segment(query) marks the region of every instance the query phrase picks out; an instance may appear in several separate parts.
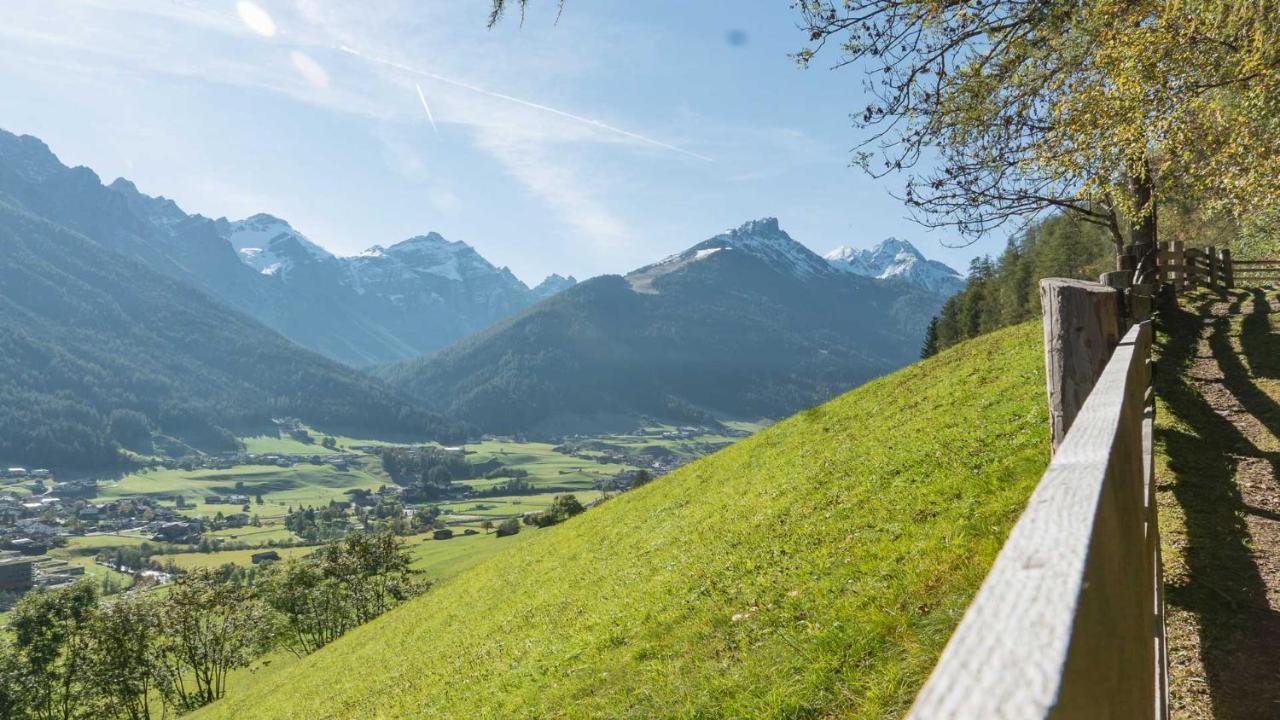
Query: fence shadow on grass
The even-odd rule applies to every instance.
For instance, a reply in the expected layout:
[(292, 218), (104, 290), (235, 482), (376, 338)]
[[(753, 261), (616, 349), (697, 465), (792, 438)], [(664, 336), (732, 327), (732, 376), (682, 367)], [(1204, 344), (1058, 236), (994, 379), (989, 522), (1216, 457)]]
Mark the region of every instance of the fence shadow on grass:
[[(1209, 350), (1224, 374), (1222, 383), (1250, 413), (1265, 413), (1266, 418), (1259, 417), (1271, 432), (1280, 421), (1280, 407), (1253, 384), (1230, 343), (1230, 317), (1208, 318), (1208, 301), (1194, 313), (1170, 303), (1161, 311), (1161, 329), (1164, 341), (1156, 375), (1157, 394), (1186, 429), (1161, 430), (1159, 435), (1177, 479), (1171, 492), (1185, 514), (1187, 578), (1182, 583), (1168, 588), (1167, 601), (1196, 615), (1200, 624), (1201, 655), (1215, 718), (1280, 718), (1280, 615), (1269, 610), (1266, 584), (1252, 553), (1249, 529), (1243, 516), (1249, 510), (1236, 483), (1237, 467), (1243, 458), (1260, 458), (1272, 463), (1280, 462), (1274, 453), (1263, 452), (1213, 406), (1188, 374), (1198, 358), (1200, 336), (1208, 320)], [(1245, 295), (1236, 293), (1231, 311), (1238, 312)]]

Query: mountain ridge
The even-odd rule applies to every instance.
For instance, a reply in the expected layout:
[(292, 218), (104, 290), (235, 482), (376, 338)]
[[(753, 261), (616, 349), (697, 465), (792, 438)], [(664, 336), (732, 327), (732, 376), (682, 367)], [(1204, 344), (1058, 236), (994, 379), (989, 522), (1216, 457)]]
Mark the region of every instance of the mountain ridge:
[(0, 312), (0, 336), (5, 352), (0, 354), (0, 457), (9, 462), (60, 468), (102, 468), (122, 463), (122, 439), (114, 429), (121, 412), (150, 428), (154, 438), (126, 449), (141, 453), (178, 454), (235, 450), (235, 435), (260, 431), (279, 416), (297, 417), (319, 428), (397, 435), (408, 438), (456, 436), (460, 432), (368, 376), (300, 347), (194, 286), (161, 273), (82, 234), (32, 212), (0, 188)]
[[(164, 274), (191, 283), (306, 347), (355, 367), (418, 357), (437, 350), (546, 297), (550, 287), (564, 288), (568, 284), (554, 282), (536, 293), (505, 268), (496, 267), (464, 243), (452, 243), (433, 233), (396, 243), (392, 251), (339, 258), (313, 242), (282, 219), (262, 212), (241, 220), (213, 219), (183, 211), (172, 199), (142, 193), (134, 182), (120, 177), (106, 186), (90, 168), (65, 166), (42, 140), (0, 131), (0, 189), (39, 215), (51, 217)], [(430, 272), (431, 268), (416, 264), (413, 251), (425, 239), (455, 248), (455, 272)]]
[(609, 275), (589, 279), (427, 358), (376, 368), (377, 374), (439, 412), (464, 420), (482, 431), (552, 436), (602, 428), (628, 429), (647, 418), (673, 422), (713, 422), (717, 419), (778, 417), (813, 404), (914, 360), (926, 325), (945, 298), (911, 286), (839, 272), (781, 230), (774, 218), (749, 222), (623, 276)]

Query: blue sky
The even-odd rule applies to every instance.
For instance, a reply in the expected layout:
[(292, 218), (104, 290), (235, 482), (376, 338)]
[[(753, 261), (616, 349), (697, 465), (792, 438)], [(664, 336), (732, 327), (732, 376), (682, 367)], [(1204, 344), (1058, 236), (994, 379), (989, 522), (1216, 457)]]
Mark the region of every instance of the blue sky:
[(957, 249), (954, 234), (916, 226), (890, 193), (901, 181), (872, 179), (847, 164), (858, 137), (848, 112), (863, 105), (860, 73), (817, 66), (800, 71), (790, 57), (806, 40), (788, 0), (738, 2), (675, 0), (569, 0), (557, 23), (555, 0), (534, 0), (522, 25), (514, 14), (492, 31), (485, 28), (489, 0), (7, 0), (0, 40), (0, 128), (44, 138), (65, 163), (91, 166), (106, 180), (127, 176), (145, 192), (172, 197), (189, 212), (236, 218), (263, 211), (279, 216), (338, 255), (432, 231), (469, 243), (531, 284), (552, 271), (580, 276), (628, 271), (752, 218), (775, 215), (792, 236), (820, 253), (842, 243), (865, 248), (890, 235), (913, 240), (925, 253), (963, 270), (972, 256), (1001, 249), (1003, 234)]

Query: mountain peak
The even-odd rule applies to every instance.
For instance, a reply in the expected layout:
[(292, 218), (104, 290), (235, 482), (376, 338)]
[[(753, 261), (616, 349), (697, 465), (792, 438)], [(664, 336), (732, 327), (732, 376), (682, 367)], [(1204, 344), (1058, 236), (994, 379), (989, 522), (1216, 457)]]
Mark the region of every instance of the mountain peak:
[(0, 161), (29, 179), (38, 182), (66, 169), (49, 147), (41, 139), (28, 135), (17, 135), (0, 129)]
[(291, 227), (287, 221), (266, 213), (258, 213), (242, 220), (218, 224), (220, 233), (230, 242), (244, 263), (265, 275), (274, 275), (285, 273), (300, 264), (334, 259), (333, 255)]
[(424, 235), (420, 235), (411, 237), (394, 244), (385, 250), (387, 251), (406, 250), (428, 246), (470, 247), (466, 243), (449, 241), (437, 232), (432, 231)]
[(782, 232), (776, 217), (764, 217), (759, 219), (748, 221), (744, 223), (733, 231), (746, 234), (756, 234), (777, 233)]
[(140, 193), (135, 183), (123, 177), (118, 177), (113, 182), (108, 185), (110, 189), (123, 192), (136, 193)]
[(696, 260), (706, 257), (719, 249), (738, 249), (765, 262), (777, 270), (802, 278), (830, 273), (830, 267), (822, 258), (792, 238), (781, 228), (777, 219), (772, 216), (750, 221), (697, 245), (685, 254), (693, 252)]
[(832, 274), (832, 269), (825, 260), (791, 237), (781, 229), (777, 219), (772, 217), (764, 217), (727, 230), (684, 251), (668, 257), (657, 263), (637, 269), (626, 276), (635, 292), (656, 293), (653, 282), (692, 263), (722, 256), (727, 252), (741, 253), (762, 262), (777, 272), (804, 280), (808, 278)]
[(946, 295), (953, 294), (963, 287), (965, 281), (955, 270), (940, 262), (928, 259), (909, 241), (889, 237), (867, 250), (856, 250), (847, 245), (839, 246), (823, 256), (831, 267), (844, 272), (883, 280), (898, 279), (934, 292)]
[(565, 277), (555, 273), (549, 275), (540, 283), (530, 290), (534, 296), (539, 299), (548, 297), (577, 284), (578, 281), (572, 276)]
[(172, 226), (188, 220), (189, 216), (172, 200), (163, 196), (152, 197), (141, 192), (137, 187), (135, 183), (123, 177), (119, 177), (105, 187), (124, 198), (125, 202), (142, 216), (159, 226)]
[(466, 242), (449, 240), (435, 231), (422, 235), (413, 236), (388, 247), (374, 246), (354, 258), (362, 269), (358, 272), (370, 280), (397, 277), (403, 279), (430, 275), (453, 281), (470, 281), (482, 278), (500, 278), (501, 285), (517, 286), (524, 291), (529, 290), (509, 270), (493, 265)]

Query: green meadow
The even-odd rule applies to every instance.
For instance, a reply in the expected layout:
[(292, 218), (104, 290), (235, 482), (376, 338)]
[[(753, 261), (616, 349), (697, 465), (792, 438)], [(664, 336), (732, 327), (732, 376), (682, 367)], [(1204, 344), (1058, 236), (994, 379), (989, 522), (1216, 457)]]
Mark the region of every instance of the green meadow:
[[(205, 502), (207, 497), (246, 494), (250, 499), (248, 512), (259, 524), (207, 532), (204, 537), (215, 543), (229, 543), (249, 549), (217, 549), (205, 553), (183, 552), (157, 558), (162, 564), (171, 561), (180, 568), (216, 567), (226, 563), (250, 566), (252, 554), (266, 547), (276, 547), (284, 557), (307, 554), (308, 548), (278, 548), (299, 540), (281, 524), (287, 509), (305, 506), (322, 507), (333, 501), (349, 501), (348, 490), (360, 488), (372, 491), (392, 483), (375, 455), (365, 453), (359, 463), (347, 470), (305, 463), (287, 467), (260, 464), (221, 469), (146, 469), (100, 483), (96, 503), (132, 497), (151, 497), (172, 508), (181, 496), (184, 516), (205, 518), (242, 512), (242, 506)], [(494, 462), (528, 472), (529, 493), (475, 498), (440, 503), (443, 518), (458, 535), (449, 541), (430, 541), (419, 535), (406, 539), (414, 551), (415, 567), (433, 578), (448, 576), (523, 540), (496, 539), (491, 535), (465, 536), (465, 529), (483, 530), (483, 524), (545, 510), (557, 495), (570, 492), (586, 505), (602, 498), (596, 484), (636, 467), (627, 464), (574, 457), (556, 451), (553, 444), (490, 440), (464, 446), (468, 461), (476, 465)], [(310, 429), (317, 444), (304, 444), (286, 434), (242, 438), (248, 452), (256, 454), (328, 454), (318, 443), (324, 434)], [(97, 535), (73, 539), (73, 547), (54, 553), (61, 557), (78, 557), (95, 574), (120, 574), (91, 564), (97, 550), (117, 544), (139, 544), (147, 538)], [(670, 443), (654, 436), (664, 428), (654, 428), (642, 436), (610, 436), (601, 439), (615, 446), (639, 447)], [(693, 457), (708, 442), (719, 444), (733, 440), (716, 434), (684, 442), (679, 451)], [(480, 493), (503, 482), (506, 478), (456, 480), (462, 486)], [(337, 436), (339, 449), (361, 453), (354, 448), (388, 443)], [(527, 527), (522, 539), (536, 531)]]
[[(241, 508), (224, 504), (205, 504), (206, 496), (241, 492), (251, 497), (251, 512), (281, 515), (288, 506), (310, 505), (317, 506), (327, 505), (331, 500), (344, 501), (349, 499), (345, 492), (354, 488), (374, 490), (390, 481), (364, 468), (338, 470), (326, 465), (299, 464), (288, 468), (268, 465), (247, 465), (226, 469), (200, 469), (196, 470), (166, 469), (143, 470), (126, 476), (119, 480), (100, 483), (98, 502), (138, 496), (153, 497), (171, 501), (181, 494), (187, 506), (186, 513), (193, 515), (238, 512)], [(265, 508), (253, 502), (253, 495), (263, 494)], [(244, 491), (236, 491), (236, 483), (243, 483)]]

